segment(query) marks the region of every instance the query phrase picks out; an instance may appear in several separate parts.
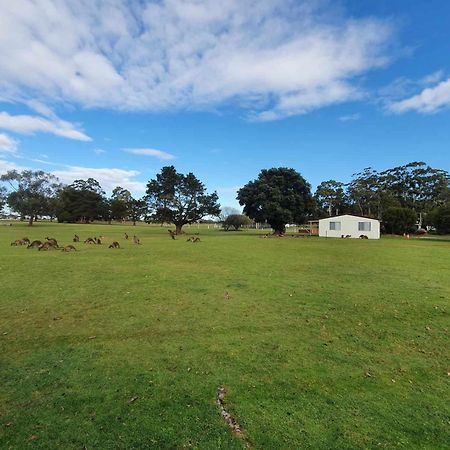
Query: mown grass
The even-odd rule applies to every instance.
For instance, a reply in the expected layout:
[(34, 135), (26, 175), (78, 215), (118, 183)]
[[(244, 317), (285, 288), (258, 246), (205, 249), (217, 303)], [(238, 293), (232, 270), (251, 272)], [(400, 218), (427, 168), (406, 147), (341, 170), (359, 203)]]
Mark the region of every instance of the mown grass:
[[(371, 241), (308, 238), (258, 239), (255, 232), (226, 233), (216, 230), (190, 228), (199, 233), (203, 242), (195, 244), (170, 239), (165, 228), (150, 226), (37, 224), (31, 229), (19, 224), (0, 228), (0, 449), (183, 449), (243, 449), (244, 441), (233, 435), (223, 420), (215, 403), (218, 386), (227, 387), (227, 406), (245, 431), (245, 436), (255, 449), (350, 449), (373, 448), (444, 449), (450, 441), (449, 392), (449, 355), (450, 241), (405, 240), (393, 238)], [(34, 240), (49, 235), (68, 245), (74, 232), (82, 237), (106, 235), (103, 246), (78, 245), (78, 253), (44, 252), (9, 245), (12, 240), (27, 235)], [(122, 238), (124, 230), (141, 236), (141, 247)], [(110, 251), (106, 243), (118, 239), (124, 248)]]

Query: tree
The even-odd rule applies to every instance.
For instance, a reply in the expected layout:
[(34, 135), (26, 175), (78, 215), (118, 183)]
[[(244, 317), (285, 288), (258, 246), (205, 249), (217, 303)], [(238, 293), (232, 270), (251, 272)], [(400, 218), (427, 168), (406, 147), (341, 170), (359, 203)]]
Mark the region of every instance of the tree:
[(230, 214), (223, 222), (223, 227), (227, 232), (231, 229), (238, 231), (240, 227), (244, 226), (249, 225), (252, 223), (251, 219), (245, 215), (239, 214)]
[(145, 199), (137, 199), (131, 198), (128, 208), (129, 219), (133, 222), (133, 226), (135, 226), (137, 221), (141, 219), (146, 215), (147, 211), (147, 203)]
[(450, 204), (446, 204), (448, 205), (443, 205), (433, 210), (429, 215), (428, 219), (432, 225), (436, 228), (436, 231), (440, 234), (450, 234)]
[(3, 209), (7, 202), (7, 191), (5, 187), (1, 186), (0, 187), (0, 215), (3, 211)]
[(399, 205), (405, 208), (413, 209), (419, 217), (419, 224), (421, 227), (422, 215), (439, 205), (441, 198), (447, 196), (450, 178), (446, 171), (430, 167), (423, 162), (412, 162), (405, 165), (392, 168), (381, 173), (380, 177), (383, 190), (389, 192), (397, 201)]
[(110, 202), (111, 218), (117, 220), (122, 220), (128, 217), (129, 213), (130, 204), (132, 200), (131, 193), (126, 189), (124, 189), (118, 186), (112, 191), (112, 196)]
[(220, 212), (217, 193), (207, 194), (205, 186), (191, 173), (184, 175), (177, 172), (174, 166), (167, 166), (162, 168), (161, 173), (157, 174), (156, 179), (150, 180), (147, 185), (146, 196), (145, 198), (148, 205), (151, 219), (158, 222), (169, 222), (175, 224), (177, 234), (181, 233), (183, 225), (196, 222), (208, 215), (217, 216)]
[(218, 214), (218, 218), (220, 222), (224, 222), (228, 216), (233, 215), (238, 215), (242, 213), (236, 208), (228, 206), (224, 206), (225, 207), (222, 207), (219, 216)]
[(100, 185), (95, 179), (90, 178), (87, 180), (76, 180), (70, 185), (61, 190), (59, 197), (59, 208), (57, 217), (59, 222), (79, 222), (88, 223), (93, 220), (107, 217), (110, 214), (108, 205), (104, 196), (105, 194)]
[(10, 208), (18, 213), (23, 217), (28, 217), (30, 227), (32, 225), (37, 216), (46, 215), (51, 215), (52, 209), (51, 199), (53, 199), (57, 191), (61, 186), (58, 179), (51, 174), (40, 171), (25, 170), (21, 172), (12, 170), (1, 176), (0, 181), (7, 183), (10, 190), (7, 196), (7, 202)]
[(267, 221), (277, 234), (284, 234), (286, 223), (303, 223), (309, 214), (313, 212), (314, 206), (314, 201), (311, 194), (309, 183), (297, 172), (293, 169), (287, 168), (274, 168), (262, 170), (257, 179), (248, 183), (242, 188), (238, 192), (237, 198), (240, 204), (244, 206), (243, 212), (252, 219), (258, 222), (262, 222)]
[(380, 180), (378, 172), (369, 167), (362, 171), (353, 175), (353, 179), (347, 186), (348, 195), (350, 202), (358, 214), (362, 216), (374, 217), (381, 218), (381, 201)]
[(337, 215), (341, 212), (344, 206), (346, 196), (345, 194), (344, 187), (345, 187), (344, 183), (333, 180), (329, 180), (321, 183), (317, 188), (314, 197), (319, 207), (327, 211), (328, 216)]
[(388, 233), (395, 234), (400, 234), (409, 233), (414, 231), (417, 219), (417, 216), (413, 209), (401, 207), (390, 207), (384, 212), (383, 221), (385, 228)]

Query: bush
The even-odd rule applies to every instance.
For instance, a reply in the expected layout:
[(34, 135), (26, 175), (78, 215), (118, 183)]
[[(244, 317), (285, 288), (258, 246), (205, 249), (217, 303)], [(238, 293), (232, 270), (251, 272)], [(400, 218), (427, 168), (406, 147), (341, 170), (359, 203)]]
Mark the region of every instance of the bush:
[(240, 227), (248, 225), (250, 225), (252, 222), (250, 218), (244, 215), (238, 214), (232, 214), (227, 217), (224, 221), (223, 226), (226, 231), (230, 231), (228, 230), (233, 229), (236, 231), (238, 231)]
[(450, 234), (450, 205), (444, 205), (433, 210), (429, 216), (429, 221), (436, 229), (437, 233), (442, 234)]
[(414, 231), (417, 220), (417, 215), (412, 209), (399, 207), (389, 207), (385, 212), (383, 216), (383, 221), (387, 232), (393, 234), (400, 234), (409, 233)]

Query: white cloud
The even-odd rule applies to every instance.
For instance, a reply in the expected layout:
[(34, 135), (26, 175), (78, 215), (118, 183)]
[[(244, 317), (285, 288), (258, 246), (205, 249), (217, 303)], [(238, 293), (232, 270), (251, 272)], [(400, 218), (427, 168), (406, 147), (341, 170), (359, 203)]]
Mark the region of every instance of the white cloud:
[(391, 27), (385, 22), (372, 18), (347, 18), (334, 7), (332, 2), (319, 0), (165, 0), (150, 2), (119, 0), (108, 2), (98, 0), (75, 2), (68, 0), (37, 2), (30, 0), (0, 1), (0, 98), (12, 101), (23, 101), (48, 118), (45, 102), (66, 102), (89, 108), (100, 107), (124, 110), (140, 110), (155, 111), (188, 108), (200, 109), (235, 101), (248, 110), (255, 119), (266, 120), (302, 113), (328, 105), (361, 98), (358, 77), (388, 62), (386, 46), (391, 36)]
[(0, 133), (0, 153), (16, 153), (17, 149), (18, 143), (17, 141), (6, 134), (2, 133)]
[(25, 170), (28, 168), (17, 165), (13, 162), (8, 161), (0, 159), (0, 175), (10, 170), (16, 170), (20, 171)]
[(414, 111), (426, 114), (435, 113), (450, 106), (450, 77), (447, 80), (439, 82), (436, 86), (424, 88), (420, 93), (399, 101), (392, 102), (388, 106), (389, 110), (395, 113), (404, 113), (410, 111)]
[(106, 150), (100, 148), (96, 148), (93, 150), (96, 155), (100, 155), (106, 153)]
[(355, 113), (353, 114), (341, 116), (339, 118), (340, 121), (343, 122), (356, 121), (360, 119), (361, 117), (362, 116), (358, 113)]
[(138, 155), (153, 156), (161, 160), (170, 160), (175, 159), (175, 156), (169, 153), (160, 150), (148, 148), (127, 148), (122, 150), (132, 154)]
[(145, 191), (146, 184), (132, 179), (132, 178), (140, 174), (135, 170), (126, 170), (115, 168), (93, 168), (77, 166), (65, 166), (68, 168), (51, 172), (63, 182), (69, 184), (78, 179), (83, 179), (94, 178), (99, 182), (103, 189), (110, 192), (117, 186), (120, 186), (140, 195)]
[(4, 129), (19, 133), (29, 134), (33, 134), (37, 132), (44, 132), (71, 139), (83, 141), (91, 141), (92, 139), (88, 136), (74, 124), (57, 118), (48, 119), (40, 116), (22, 115), (11, 115), (6, 112), (0, 112), (0, 129)]

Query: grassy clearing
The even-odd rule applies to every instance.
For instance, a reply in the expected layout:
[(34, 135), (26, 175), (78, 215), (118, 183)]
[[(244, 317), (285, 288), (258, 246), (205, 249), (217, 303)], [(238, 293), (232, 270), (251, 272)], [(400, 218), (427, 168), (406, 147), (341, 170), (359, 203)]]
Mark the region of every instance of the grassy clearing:
[[(450, 439), (448, 396), (450, 363), (449, 356), (450, 241), (403, 240), (391, 238), (374, 241), (318, 239), (258, 239), (253, 232), (230, 233), (192, 228), (203, 240), (198, 244), (170, 240), (164, 227), (136, 226), (143, 245), (136, 246), (122, 238), (124, 230), (133, 235), (134, 227), (94, 225), (59, 225), (38, 223), (32, 229), (19, 225), (0, 228), (0, 449), (134, 449), (157, 448), (242, 449), (243, 441), (234, 437), (220, 416), (215, 401), (219, 385), (227, 387), (227, 405), (245, 431), (245, 435), (255, 449), (445, 448)], [(75, 232), (81, 236), (106, 235), (104, 246), (77, 245), (79, 253), (44, 252), (9, 246), (10, 241), (27, 235), (34, 240), (49, 235), (68, 245)], [(124, 249), (110, 251), (105, 243), (119, 238)]]

